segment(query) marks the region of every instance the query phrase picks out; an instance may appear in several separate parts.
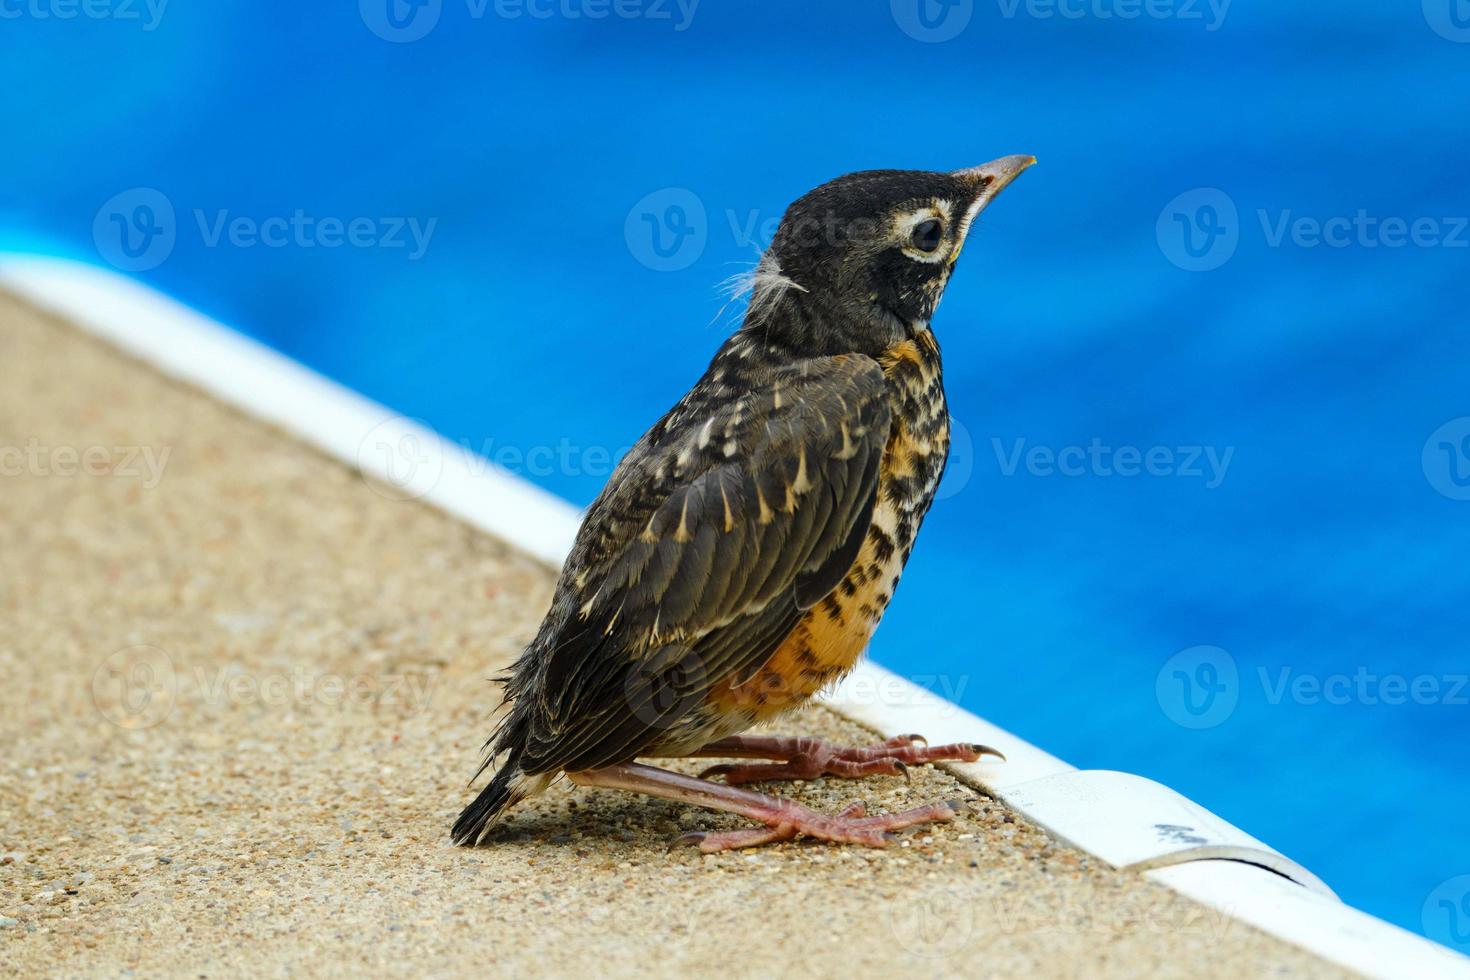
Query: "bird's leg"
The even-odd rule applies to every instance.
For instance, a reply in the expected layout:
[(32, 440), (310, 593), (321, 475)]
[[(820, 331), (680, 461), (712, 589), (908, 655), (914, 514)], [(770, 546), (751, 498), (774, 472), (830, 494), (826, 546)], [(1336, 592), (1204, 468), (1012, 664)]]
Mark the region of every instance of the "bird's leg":
[(765, 824), (765, 829), (714, 833), (686, 834), (675, 843), (695, 844), (705, 853), (759, 845), (803, 835), (835, 842), (884, 848), (891, 838), (888, 832), (923, 823), (952, 821), (956, 807), (946, 802), (892, 814), (868, 817), (859, 803), (834, 816), (820, 813), (788, 800), (636, 763), (631, 763), (594, 770), (566, 773), (575, 784), (630, 791), (745, 816)]
[(845, 778), (906, 774), (908, 766), (944, 761), (976, 762), (985, 754), (1004, 758), (998, 751), (983, 745), (965, 743), (931, 746), (919, 735), (901, 735), (874, 746), (860, 747), (835, 746), (817, 738), (741, 736), (730, 737), (708, 744), (694, 754), (699, 757), (752, 758), (782, 761), (762, 764), (718, 764), (700, 773), (701, 779), (721, 774), (727, 784), (774, 780), (812, 779), (827, 775)]

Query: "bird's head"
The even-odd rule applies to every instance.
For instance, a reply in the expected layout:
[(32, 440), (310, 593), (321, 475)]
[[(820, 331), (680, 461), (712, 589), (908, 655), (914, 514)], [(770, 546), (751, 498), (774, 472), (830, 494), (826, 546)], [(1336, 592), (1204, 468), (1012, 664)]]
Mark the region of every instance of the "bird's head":
[(885, 170), (860, 172), (837, 178), (807, 193), (789, 207), (771, 244), (751, 278), (752, 298), (745, 323), (766, 332), (790, 330), (788, 341), (814, 353), (879, 352), (931, 319), (977, 215), (1035, 159), (1030, 156), (1008, 156), (978, 167), (951, 172)]

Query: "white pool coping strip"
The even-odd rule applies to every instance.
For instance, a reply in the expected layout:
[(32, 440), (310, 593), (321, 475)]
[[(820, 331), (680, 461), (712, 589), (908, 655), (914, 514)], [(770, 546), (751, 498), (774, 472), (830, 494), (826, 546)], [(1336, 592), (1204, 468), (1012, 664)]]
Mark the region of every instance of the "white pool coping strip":
[[(945, 766), (995, 795), (1056, 836), (1116, 867), (1137, 871), (1196, 900), (1349, 969), (1374, 977), (1470, 977), (1470, 958), (1341, 903), (1320, 880), (1299, 865), (1161, 784), (1135, 775), (1076, 768), (870, 661), (861, 664), (826, 701), (839, 712), (886, 735), (920, 732), (935, 742), (976, 741), (1001, 750), (1008, 761)], [(574, 506), (442, 436), (121, 274), (74, 261), (0, 252), (0, 286), (249, 414), (264, 419), (376, 480), (375, 489), (399, 499), (421, 499), (554, 565), (560, 565), (575, 536), (581, 514)]]

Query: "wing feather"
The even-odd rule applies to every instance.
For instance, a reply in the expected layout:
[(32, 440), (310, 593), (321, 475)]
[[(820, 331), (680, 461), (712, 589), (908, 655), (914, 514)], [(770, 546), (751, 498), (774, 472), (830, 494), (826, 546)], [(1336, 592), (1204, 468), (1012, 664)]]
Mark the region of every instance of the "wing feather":
[(808, 609), (835, 588), (855, 559), (876, 502), (879, 468), (891, 421), (883, 375), (872, 359), (851, 356), (813, 360), (773, 380), (770, 387), (684, 412), (673, 426), (666, 419), (629, 454), (589, 513), (567, 568), (580, 568), (581, 583), (559, 582), (557, 604), (567, 612), (547, 638), (540, 680), (520, 766), (526, 773), (594, 768), (633, 758), (701, 705), (715, 684), (750, 676), (767, 660)]

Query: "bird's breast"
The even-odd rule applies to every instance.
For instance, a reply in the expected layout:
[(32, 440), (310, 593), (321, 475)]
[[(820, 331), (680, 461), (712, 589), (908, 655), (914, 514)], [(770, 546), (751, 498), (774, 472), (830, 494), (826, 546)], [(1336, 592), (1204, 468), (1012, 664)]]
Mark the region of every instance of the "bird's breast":
[(892, 430), (881, 461), (879, 484), (871, 522), (858, 556), (837, 587), (808, 611), (764, 666), (753, 676), (738, 685), (732, 679), (716, 687), (710, 698), (717, 709), (759, 722), (797, 706), (847, 673), (857, 663), (893, 596), (921, 524), (938, 488), (949, 450), (950, 430), (938, 347), (928, 330), (887, 350), (879, 360), (888, 382), (893, 412)]

